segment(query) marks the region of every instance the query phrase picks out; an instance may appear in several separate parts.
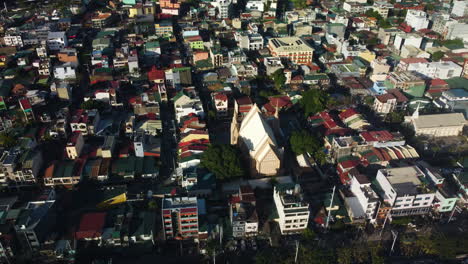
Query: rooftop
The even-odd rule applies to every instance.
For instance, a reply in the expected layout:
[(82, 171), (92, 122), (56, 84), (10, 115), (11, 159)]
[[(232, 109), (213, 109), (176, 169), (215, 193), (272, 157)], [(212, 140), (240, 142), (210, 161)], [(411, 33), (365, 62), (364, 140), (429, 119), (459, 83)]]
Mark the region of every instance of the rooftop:
[(421, 184), (420, 178), (424, 176), (423, 172), (416, 166), (410, 166), (406, 167), (394, 168), (380, 170), (384, 175), (395, 190), (398, 195), (414, 195), (419, 193), (417, 189)]

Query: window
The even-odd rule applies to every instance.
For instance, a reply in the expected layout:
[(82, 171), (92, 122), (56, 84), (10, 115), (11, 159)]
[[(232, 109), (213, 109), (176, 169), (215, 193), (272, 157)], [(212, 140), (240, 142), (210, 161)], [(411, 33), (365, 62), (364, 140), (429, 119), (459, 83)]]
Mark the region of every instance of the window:
[(290, 228), (291, 226), (290, 225), (286, 225), (285, 228)]
[(286, 220), (285, 223), (291, 223), (293, 221), (289, 220)]
[(432, 197), (426, 197), (425, 200), (428, 200)]

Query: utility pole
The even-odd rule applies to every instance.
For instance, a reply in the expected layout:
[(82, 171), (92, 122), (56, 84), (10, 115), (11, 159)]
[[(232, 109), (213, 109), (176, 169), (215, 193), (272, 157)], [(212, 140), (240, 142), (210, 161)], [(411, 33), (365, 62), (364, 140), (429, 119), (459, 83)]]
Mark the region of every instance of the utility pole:
[(386, 223), (387, 220), (389, 216), (390, 212), (390, 209), (387, 213), (385, 218), (384, 221), (382, 229), (380, 233), (380, 237), (382, 237), (382, 234), (384, 230)]
[(296, 248), (295, 259), (295, 263), (297, 263), (298, 253), (299, 246), (299, 242), (300, 241), (296, 240)]
[(452, 210), (451, 214), (447, 223), (448, 223), (452, 220), (453, 214), (454, 216), (455, 211), (460, 212), (460, 210), (456, 204), (453, 210)]
[(329, 207), (327, 219), (325, 228), (328, 229), (329, 221), (331, 214), (331, 210), (333, 203), (336, 187), (336, 184), (333, 189), (332, 196)]
[(216, 252), (214, 249), (213, 254), (213, 264), (216, 264)]
[(390, 254), (393, 252), (394, 248), (394, 246), (396, 242), (398, 236), (398, 232), (393, 230), (391, 230), (392, 236), (393, 236), (393, 240), (390, 252)]

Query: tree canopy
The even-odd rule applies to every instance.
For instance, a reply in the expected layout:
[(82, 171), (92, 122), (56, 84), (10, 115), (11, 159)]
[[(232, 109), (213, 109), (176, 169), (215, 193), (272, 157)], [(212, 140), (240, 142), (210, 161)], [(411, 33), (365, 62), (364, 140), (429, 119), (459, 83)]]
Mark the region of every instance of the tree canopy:
[(308, 116), (324, 110), (329, 100), (329, 96), (325, 91), (317, 89), (310, 89), (302, 94), (302, 98), (299, 103), (303, 110), (306, 116)]
[(306, 153), (310, 154), (314, 158), (317, 163), (321, 164), (325, 163), (326, 159), (324, 152), (322, 150), (323, 143), (316, 137), (311, 134), (305, 130), (299, 131), (294, 131), (290, 138), (290, 143), (292, 151), (297, 155), (305, 154)]
[(214, 173), (218, 180), (228, 180), (242, 177), (245, 173), (244, 168), (240, 159), (240, 151), (235, 147), (230, 145), (224, 144), (214, 144), (209, 146), (202, 156), (200, 165), (205, 168)]
[(96, 109), (99, 111), (105, 110), (104, 109), (106, 105), (104, 102), (92, 99), (93, 100), (88, 100), (82, 103), (80, 107), (83, 109), (87, 110)]
[(11, 133), (3, 132), (1, 133), (0, 134), (0, 146), (4, 147), (9, 148), (15, 145), (16, 145), (16, 140), (14, 136)]
[(305, 0), (291, 0), (291, 1), (293, 4), (295, 9), (303, 9), (307, 7), (307, 1)]
[(275, 85), (275, 89), (278, 91), (280, 91), (283, 86), (284, 85), (286, 81), (286, 77), (285, 77), (283, 69), (279, 69), (275, 71), (271, 76), (273, 80)]
[(438, 52), (434, 52), (431, 57), (432, 61), (438, 61), (442, 58), (444, 57), (445, 53), (441, 51), (436, 51)]

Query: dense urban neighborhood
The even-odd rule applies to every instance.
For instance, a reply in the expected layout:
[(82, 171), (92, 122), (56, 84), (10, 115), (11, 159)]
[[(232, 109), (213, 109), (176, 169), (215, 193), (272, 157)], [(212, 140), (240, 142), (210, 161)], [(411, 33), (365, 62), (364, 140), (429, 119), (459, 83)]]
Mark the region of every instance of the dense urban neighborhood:
[(96, 264), (145, 263), (247, 263), (264, 264), (287, 263), (374, 263), (468, 263), (468, 0), (22, 0), (2, 2), (0, 10), (0, 263), (85, 263)]

